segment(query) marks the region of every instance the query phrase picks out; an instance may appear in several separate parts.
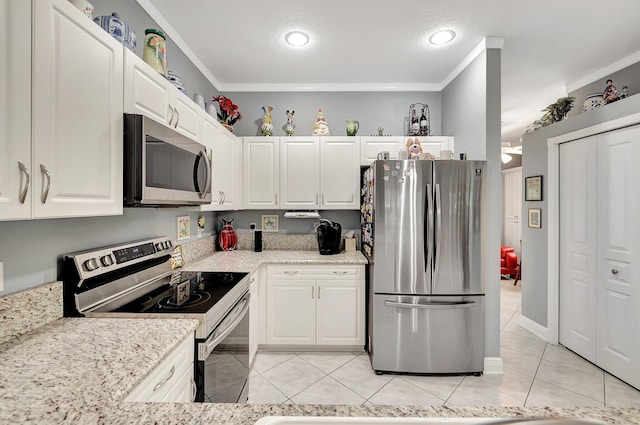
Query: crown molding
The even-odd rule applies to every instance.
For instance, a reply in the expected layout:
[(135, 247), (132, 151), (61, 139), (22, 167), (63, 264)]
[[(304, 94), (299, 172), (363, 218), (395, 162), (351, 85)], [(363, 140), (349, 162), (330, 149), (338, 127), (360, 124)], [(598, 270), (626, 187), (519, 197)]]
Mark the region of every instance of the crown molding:
[(266, 83), (264, 84), (257, 83), (253, 84), (222, 84), (220, 90), (227, 92), (405, 92), (412, 91), (423, 92), (440, 91), (440, 84), (422, 83), (375, 84), (359, 83), (352, 84), (348, 83), (296, 84), (272, 84)]
[(474, 48), (445, 78), (440, 84), (440, 91), (444, 89), (465, 69), (481, 54), (488, 49), (502, 49), (504, 45), (504, 37), (486, 37), (480, 42)]
[(596, 71), (585, 76), (566, 86), (567, 94), (603, 78), (607, 77), (611, 74), (636, 63), (640, 62), (640, 50)]

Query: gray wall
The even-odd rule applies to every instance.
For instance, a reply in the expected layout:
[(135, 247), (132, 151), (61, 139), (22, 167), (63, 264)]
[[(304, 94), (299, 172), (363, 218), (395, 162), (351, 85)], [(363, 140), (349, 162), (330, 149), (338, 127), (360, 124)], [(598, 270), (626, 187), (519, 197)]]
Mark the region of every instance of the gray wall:
[(632, 96), (593, 111), (586, 112), (527, 134), (523, 138), (523, 178), (535, 175), (543, 175), (543, 201), (531, 202), (523, 201), (523, 214), (526, 218), (528, 208), (542, 208), (541, 229), (530, 228), (523, 223), (522, 236), (523, 245), (522, 250), (522, 315), (543, 326), (547, 326), (548, 281), (547, 283), (548, 264), (547, 257), (549, 236), (546, 221), (548, 184), (547, 149), (547, 139), (605, 122), (631, 114), (640, 112), (640, 96)]
[(486, 150), (485, 139), (487, 130), (486, 126), (487, 74), (487, 60), (485, 51), (475, 60), (453, 81), (442, 91), (442, 107), (443, 111), (442, 127), (443, 135), (455, 136), (455, 153), (467, 152), (467, 159), (486, 160)]
[[(298, 219), (284, 218), (284, 211), (280, 210), (245, 210), (243, 211), (219, 212), (215, 217), (223, 217), (226, 219), (234, 219), (233, 225), (238, 233), (246, 233), (250, 232), (250, 224), (254, 222), (259, 230), (261, 225), (261, 215), (266, 214), (279, 215), (279, 233), (300, 234), (311, 234), (315, 233), (314, 223), (318, 223), (320, 219)], [(360, 229), (360, 210), (319, 210), (320, 216), (340, 224), (342, 228), (343, 234), (350, 230), (355, 230), (359, 235)]]
[(202, 237), (211, 236), (214, 230), (214, 216), (212, 212), (200, 213), (175, 209), (125, 208), (124, 215), (119, 216), (36, 220), (8, 222), (0, 222), (0, 261), (4, 262), (4, 281), (5, 289), (0, 295), (5, 295), (58, 279), (58, 261), (61, 255), (77, 251), (150, 237), (169, 236), (176, 243), (176, 217), (189, 215), (190, 219), (190, 230), (191, 238), (179, 242), (183, 243), (197, 239), (197, 217), (205, 216), (206, 224)]
[(605, 82), (609, 79), (612, 79), (613, 83), (616, 87), (619, 95), (623, 86), (628, 86), (630, 96), (640, 92), (640, 63), (636, 63), (599, 80), (588, 85), (570, 92), (569, 95), (575, 97), (574, 105), (573, 109), (569, 112), (568, 117), (573, 117), (582, 113), (582, 109), (586, 96), (595, 93), (602, 93), (606, 86)]
[(295, 110), (294, 123), (296, 127), (295, 136), (307, 136), (312, 134), (312, 126), (316, 120), (316, 114), (320, 108), (324, 112), (332, 134), (336, 136), (346, 135), (345, 119), (355, 119), (361, 124), (357, 136), (377, 135), (377, 127), (383, 127), (385, 134), (398, 136), (405, 135), (405, 120), (409, 113), (410, 104), (423, 103), (429, 106), (432, 130), (431, 135), (442, 135), (441, 130), (441, 94), (437, 92), (267, 92), (259, 93), (237, 92), (224, 92), (238, 106), (243, 118), (234, 125), (234, 133), (239, 136), (251, 136), (260, 135), (260, 127), (263, 115), (262, 106), (270, 106), (274, 108), (272, 115), (275, 136), (286, 136), (284, 129), (286, 122), (285, 110)]
[[(136, 54), (142, 59), (145, 34), (145, 29), (152, 28), (164, 30), (133, 0), (91, 0), (95, 7), (94, 16), (109, 15), (113, 12), (117, 12), (123, 22), (132, 26), (137, 38)], [(209, 101), (211, 97), (218, 94), (217, 90), (201, 73), (175, 44), (167, 33), (166, 53), (168, 69), (180, 76), (190, 98), (196, 92), (201, 94), (205, 97), (205, 101)]]
[(455, 152), (467, 152), (469, 159), (486, 159), (484, 209), (485, 213), (484, 256), (484, 280), (486, 295), (486, 308), (485, 355), (489, 357), (500, 357), (500, 300), (499, 249), (502, 231), (501, 214), (489, 214), (494, 205), (502, 205), (502, 179), (500, 153), (501, 80), (501, 51), (497, 49), (489, 49), (477, 58), (453, 81), (442, 91), (443, 127), (444, 133), (455, 137)]

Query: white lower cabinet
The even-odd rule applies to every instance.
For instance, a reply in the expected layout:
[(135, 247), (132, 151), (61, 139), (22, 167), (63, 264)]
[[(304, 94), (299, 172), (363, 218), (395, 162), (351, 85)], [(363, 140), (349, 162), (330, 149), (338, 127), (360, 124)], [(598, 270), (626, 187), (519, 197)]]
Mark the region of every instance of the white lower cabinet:
[(132, 402), (180, 402), (185, 403), (192, 402), (195, 397), (194, 369), (193, 365), (194, 357), (194, 341), (193, 337), (188, 337), (165, 359), (137, 386), (132, 391), (126, 398), (125, 401)]
[(301, 265), (299, 266), (268, 266), (267, 273), (266, 318), (266, 344), (281, 345), (324, 345), (359, 346), (364, 345), (365, 293), (364, 266), (358, 265), (313, 265)]

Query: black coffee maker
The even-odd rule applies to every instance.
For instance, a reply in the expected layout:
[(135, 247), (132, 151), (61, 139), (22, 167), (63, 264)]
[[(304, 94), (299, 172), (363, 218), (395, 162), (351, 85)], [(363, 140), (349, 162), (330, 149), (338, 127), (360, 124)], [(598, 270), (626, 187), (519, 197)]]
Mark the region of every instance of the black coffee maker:
[(327, 219), (321, 219), (318, 227), (317, 228), (317, 236), (319, 251), (320, 254), (324, 255), (337, 254), (340, 252), (341, 238), (341, 226), (339, 223), (335, 223)]

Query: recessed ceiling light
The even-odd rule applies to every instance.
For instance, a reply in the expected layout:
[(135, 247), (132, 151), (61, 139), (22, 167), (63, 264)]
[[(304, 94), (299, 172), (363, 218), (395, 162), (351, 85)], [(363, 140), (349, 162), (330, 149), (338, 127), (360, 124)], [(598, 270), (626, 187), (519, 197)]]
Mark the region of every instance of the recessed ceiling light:
[(306, 45), (309, 41), (309, 36), (303, 32), (297, 31), (293, 31), (288, 33), (285, 37), (285, 41), (290, 45), (298, 47)]
[(432, 34), (429, 39), (429, 42), (434, 45), (442, 45), (446, 44), (450, 42), (455, 38), (456, 34), (453, 30), (441, 30)]

